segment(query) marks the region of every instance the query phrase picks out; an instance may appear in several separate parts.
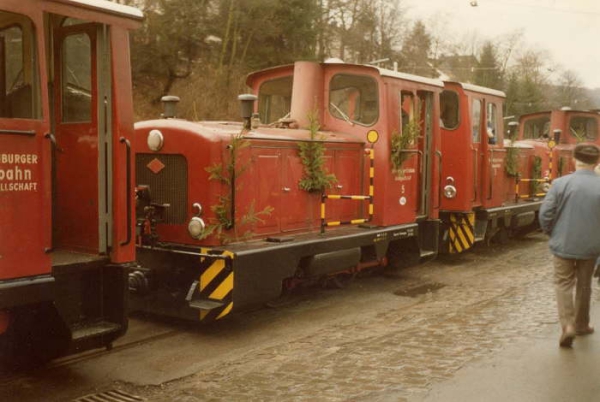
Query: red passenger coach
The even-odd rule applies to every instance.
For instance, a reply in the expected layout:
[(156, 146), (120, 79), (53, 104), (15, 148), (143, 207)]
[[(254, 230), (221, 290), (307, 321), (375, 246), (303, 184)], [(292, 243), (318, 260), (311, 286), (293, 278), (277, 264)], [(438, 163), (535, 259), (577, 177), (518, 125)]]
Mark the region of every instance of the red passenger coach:
[(133, 115), (128, 40), (128, 31), (138, 25), (142, 17), (137, 9), (97, 0), (3, 0), (0, 6), (0, 356), (4, 362), (13, 360), (46, 359), (95, 347), (107, 346), (126, 330), (126, 264), (134, 260), (133, 178), (130, 142), (133, 138)]
[[(509, 235), (528, 230), (536, 225), (536, 216), (542, 198), (528, 195), (522, 198), (516, 195), (517, 176), (515, 169), (519, 159), (526, 158), (528, 146), (521, 147), (508, 141), (505, 147), (502, 112), (505, 93), (487, 88), (447, 81), (441, 96), (441, 178), (443, 190), (441, 199), (440, 216), (443, 222), (442, 245), (440, 252), (459, 253), (470, 248), (478, 241), (488, 241), (497, 236), (501, 239)], [(520, 176), (524, 181), (528, 176)]]
[(209, 321), (274, 300), (285, 290), (303, 283), (321, 281), (340, 284), (363, 269), (389, 264), (399, 266), (435, 257), (438, 247), (439, 176), (440, 158), (439, 99), (443, 82), (363, 65), (299, 62), (292, 65), (273, 68), (250, 75), (246, 84), (258, 95), (256, 105), (252, 106), (254, 96), (242, 96), (245, 124), (222, 122), (191, 122), (175, 119), (169, 111), (163, 119), (136, 123), (136, 183), (138, 191), (138, 257), (141, 267), (131, 274), (132, 307), (194, 320)]

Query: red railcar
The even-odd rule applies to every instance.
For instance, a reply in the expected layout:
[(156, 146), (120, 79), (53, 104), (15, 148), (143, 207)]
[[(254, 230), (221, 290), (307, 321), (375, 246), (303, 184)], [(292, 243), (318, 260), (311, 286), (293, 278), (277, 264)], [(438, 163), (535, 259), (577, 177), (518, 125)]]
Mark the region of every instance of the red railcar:
[(569, 108), (564, 108), (555, 110), (533, 113), (521, 116), (519, 120), (518, 137), (519, 142), (525, 144), (536, 150), (537, 162), (529, 168), (533, 175), (546, 179), (548, 183), (554, 179), (574, 171), (574, 164), (572, 158), (572, 151), (575, 145), (580, 142), (592, 142), (600, 145), (600, 114), (595, 111), (573, 110)]
[(46, 359), (95, 347), (107, 346), (126, 330), (126, 264), (134, 259), (134, 220), (132, 160), (129, 149), (133, 134), (133, 115), (128, 40), (128, 31), (138, 25), (142, 16), (138, 10), (109, 2), (92, 0), (3, 0), (0, 6), (0, 355), (3, 361), (26, 359)]
[(501, 240), (507, 236), (532, 229), (537, 223), (536, 215), (544, 194), (517, 196), (518, 180), (529, 183), (530, 175), (519, 176), (517, 171), (518, 161), (529, 159), (530, 147), (504, 140), (503, 115), (504, 92), (468, 84), (445, 82), (445, 88), (441, 96), (441, 185), (444, 189), (441, 199), (440, 216), (444, 224), (442, 233), (443, 245), (441, 252), (459, 253), (470, 248), (478, 241), (488, 241), (496, 236)]
[[(303, 281), (348, 278), (362, 269), (387, 263), (401, 264), (436, 255), (439, 223), (439, 160), (433, 156), (440, 151), (438, 97), (444, 86), (441, 81), (406, 75), (370, 66), (302, 62), (250, 74), (247, 84), (259, 96), (254, 118), (248, 112), (245, 124), (222, 122), (190, 122), (170, 118), (136, 123), (136, 179), (138, 190), (139, 243), (138, 256), (141, 268), (131, 275), (133, 307), (195, 320), (209, 320), (224, 317), (232, 311), (254, 307), (278, 297), (283, 290)], [(322, 190), (310, 191), (311, 185), (334, 174), (336, 179)], [(402, 144), (398, 136), (410, 129), (414, 135)]]

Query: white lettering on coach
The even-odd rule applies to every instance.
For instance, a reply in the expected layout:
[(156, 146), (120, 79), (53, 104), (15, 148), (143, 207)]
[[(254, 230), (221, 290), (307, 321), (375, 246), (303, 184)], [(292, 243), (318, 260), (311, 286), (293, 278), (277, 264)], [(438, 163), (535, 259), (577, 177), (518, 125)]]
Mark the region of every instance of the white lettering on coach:
[(29, 165), (38, 165), (38, 155), (34, 154), (12, 154), (4, 153), (0, 155), (0, 192), (28, 192), (37, 191), (38, 182), (34, 180), (32, 170)]

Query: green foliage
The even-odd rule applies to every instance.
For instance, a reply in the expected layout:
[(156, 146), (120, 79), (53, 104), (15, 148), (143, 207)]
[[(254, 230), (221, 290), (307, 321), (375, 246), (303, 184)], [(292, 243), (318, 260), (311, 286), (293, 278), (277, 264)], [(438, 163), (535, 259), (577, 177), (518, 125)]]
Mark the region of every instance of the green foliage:
[(423, 76), (431, 76), (433, 72), (431, 67), (429, 65), (429, 53), (431, 49), (432, 41), (432, 37), (428, 32), (425, 25), (421, 20), (417, 20), (408, 34), (405, 38), (402, 45), (402, 70), (406, 72)]
[[(264, 221), (260, 217), (270, 215), (275, 209), (269, 206), (260, 211), (255, 211), (255, 203), (253, 200), (245, 214), (238, 218), (232, 215), (232, 210), (236, 207), (232, 205), (233, 199), (233, 193), (238, 188), (234, 188), (236, 181), (249, 167), (249, 163), (244, 165), (239, 166), (239, 159), (240, 151), (249, 146), (249, 142), (243, 138), (243, 131), (232, 137), (232, 141), (228, 147), (229, 153), (229, 161), (225, 166), (221, 163), (210, 166), (204, 169), (209, 173), (209, 180), (216, 180), (228, 187), (229, 191), (227, 194), (218, 196), (218, 202), (210, 207), (215, 215), (215, 221), (209, 223), (201, 238), (204, 239), (214, 234), (217, 238), (225, 244), (233, 242), (245, 240), (252, 237), (253, 233), (250, 229), (242, 233), (238, 233), (238, 224), (251, 226)], [(233, 228), (233, 232), (229, 231)]]
[(571, 127), (570, 130), (571, 134), (576, 138), (576, 142), (578, 143), (583, 142), (587, 139), (586, 132), (585, 128), (579, 129), (578, 130)]
[(563, 175), (563, 172), (565, 164), (565, 158), (563, 157), (559, 157), (558, 160), (557, 165), (557, 169), (558, 175), (559, 177)]
[(518, 134), (518, 130), (514, 129), (509, 132), (509, 140), (511, 141), (511, 145), (505, 149), (507, 150), (505, 162), (505, 171), (508, 176), (515, 177), (519, 174), (519, 149), (513, 146), (514, 142), (517, 138)]
[(535, 156), (533, 162), (532, 166), (531, 177), (532, 181), (530, 181), (530, 194), (533, 195), (537, 194), (540, 186), (540, 182), (538, 181), (541, 177), (541, 170), (542, 160), (540, 156)]
[(502, 76), (500, 71), (495, 49), (492, 43), (488, 41), (483, 45), (479, 61), (479, 66), (476, 68), (474, 76), (474, 84), (480, 85), (486, 87), (502, 90)]
[(319, 124), (314, 114), (309, 116), (310, 126), (310, 141), (298, 143), (300, 158), (304, 167), (304, 175), (299, 183), (299, 187), (304, 190), (310, 192), (322, 192), (326, 189), (332, 187), (337, 180), (334, 174), (328, 173), (324, 167), (324, 163), (325, 147), (323, 143), (319, 141)]
[[(401, 176), (403, 171), (402, 167), (403, 163), (413, 155), (409, 152), (407, 152), (416, 142), (421, 133), (421, 123), (413, 117), (404, 125), (400, 133), (396, 132), (392, 133), (391, 140), (391, 147), (390, 158), (392, 166), (392, 172)], [(415, 112), (414, 116), (420, 116), (420, 107), (418, 103)]]

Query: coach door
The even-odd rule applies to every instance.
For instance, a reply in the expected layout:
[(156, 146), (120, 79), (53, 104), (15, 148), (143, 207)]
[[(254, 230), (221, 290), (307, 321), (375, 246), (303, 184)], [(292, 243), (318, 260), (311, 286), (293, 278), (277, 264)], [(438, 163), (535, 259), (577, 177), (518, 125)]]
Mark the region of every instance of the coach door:
[(108, 148), (105, 135), (109, 113), (106, 109), (109, 103), (105, 95), (99, 106), (99, 88), (108, 89), (111, 85), (100, 85), (99, 78), (103, 69), (102, 64), (98, 62), (98, 51), (105, 46), (99, 25), (67, 20), (62, 27), (55, 30), (55, 42), (54, 49), (55, 71), (54, 89), (55, 143), (53, 154), (54, 167), (53, 172), (53, 245), (55, 249), (78, 251), (93, 254), (101, 254), (107, 252), (108, 221), (105, 216), (108, 212), (107, 180), (105, 172), (110, 164), (106, 163), (106, 153)]
[[(47, 190), (44, 178), (44, 166), (43, 151), (45, 143), (43, 137), (48, 131), (48, 122), (42, 111), (42, 93), (40, 81), (39, 49), (36, 34), (37, 28), (32, 20), (24, 15), (0, 10), (0, 281), (21, 277), (41, 275), (49, 273), (50, 267), (50, 258), (44, 251), (49, 239), (47, 216), (40, 213), (46, 207), (43, 196)], [(2, 2), (0, 9), (9, 6)]]

